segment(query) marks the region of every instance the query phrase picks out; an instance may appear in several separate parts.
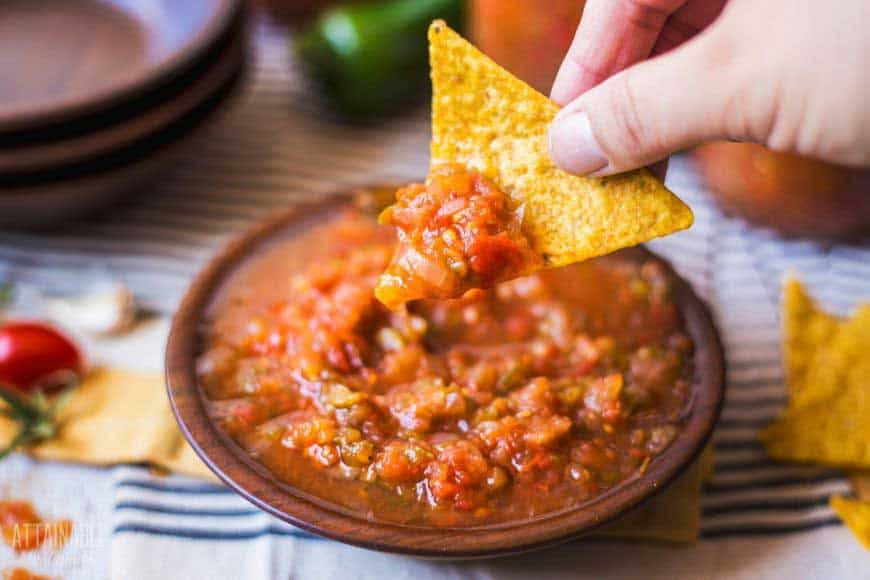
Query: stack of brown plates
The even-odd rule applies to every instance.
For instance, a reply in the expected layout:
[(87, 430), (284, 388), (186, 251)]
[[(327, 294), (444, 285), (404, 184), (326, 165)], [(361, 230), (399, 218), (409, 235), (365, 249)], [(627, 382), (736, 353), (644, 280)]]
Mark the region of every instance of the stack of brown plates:
[(182, 143), (226, 102), (243, 77), (246, 52), (244, 0), (3, 0), (0, 9), (0, 226), (42, 225), (98, 207), (122, 194), (139, 190), (147, 177), (176, 157)]

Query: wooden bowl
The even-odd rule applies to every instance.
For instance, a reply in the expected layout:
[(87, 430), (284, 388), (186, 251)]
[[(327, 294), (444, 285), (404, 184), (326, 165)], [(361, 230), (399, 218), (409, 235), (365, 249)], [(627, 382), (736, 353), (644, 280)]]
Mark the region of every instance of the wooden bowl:
[[(562, 542), (582, 535), (614, 519), (658, 493), (691, 464), (707, 442), (719, 415), (724, 393), (723, 350), (710, 314), (686, 281), (665, 265), (673, 284), (673, 296), (685, 320), (686, 328), (695, 343), (693, 389), (683, 431), (661, 455), (652, 461), (647, 472), (582, 505), (524, 520), (470, 527), (439, 527), (401, 524), (365, 519), (333, 504), (301, 492), (275, 479), (264, 467), (256, 463), (210, 421), (196, 376), (195, 362), (202, 349), (202, 333), (208, 308), (229, 277), (265, 249), (335, 215), (349, 200), (347, 194), (322, 202), (298, 206), (279, 214), (239, 237), (218, 254), (192, 283), (174, 318), (167, 348), (166, 371), (170, 403), (183, 432), (199, 456), (228, 486), (258, 507), (284, 521), (322, 536), (366, 548), (436, 558), (467, 558), (505, 555)], [(654, 255), (639, 246), (622, 252), (627, 259), (643, 261)]]
[(0, 15), (0, 54), (17, 56), (0, 60), (0, 78), (14, 80), (0, 84), (0, 133), (38, 128), (63, 122), (115, 106), (122, 102), (141, 97), (194, 64), (222, 32), (239, 8), (241, 0), (158, 0), (143, 3), (130, 0), (5, 0)]
[(4, 139), (0, 138), (0, 187), (25, 181), (31, 176), (55, 175), (61, 167), (82, 162), (89, 159), (103, 158), (172, 125), (188, 115), (217, 91), (239, 70), (246, 55), (246, 45), (240, 20), (233, 35), (227, 38), (228, 42), (193, 78), (186, 78), (164, 99), (159, 99), (152, 103), (143, 103), (143, 107), (129, 110), (129, 116), (103, 127), (77, 134), (70, 134), (67, 130), (32, 133), (29, 139), (16, 140), (17, 146), (7, 147)]
[(195, 140), (189, 139), (206, 124), (214, 119), (236, 92), (244, 77), (245, 61), (232, 57), (227, 61), (229, 66), (218, 65), (220, 74), (209, 76), (207, 87), (196, 85), (197, 97), (179, 107), (177, 118), (168, 118), (166, 123), (132, 136), (110, 150), (100, 150), (56, 164), (34, 167), (8, 172), (0, 172), (0, 226), (21, 228), (48, 225), (92, 211), (113, 201), (122, 196), (134, 193), (150, 183), (151, 176), (173, 164)]
[(240, 10), (221, 34), (196, 63), (160, 85), (159, 90), (139, 95), (134, 99), (124, 101), (115, 106), (77, 117), (66, 122), (8, 132), (0, 132), (0, 177), (14, 172), (39, 170), (110, 152), (174, 122), (186, 114), (211, 93), (237, 69), (247, 53), (246, 19)]

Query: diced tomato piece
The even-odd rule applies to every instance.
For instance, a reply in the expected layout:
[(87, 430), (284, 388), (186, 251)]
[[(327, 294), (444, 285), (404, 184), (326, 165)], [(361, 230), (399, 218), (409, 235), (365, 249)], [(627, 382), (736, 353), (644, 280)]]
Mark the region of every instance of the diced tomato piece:
[(387, 443), (375, 460), (375, 468), (379, 476), (388, 483), (401, 483), (417, 481), (421, 478), (427, 465), (431, 462), (434, 456), (431, 450), (424, 448), (420, 443), (398, 440), (394, 440)]
[(392, 261), (376, 287), (376, 297), (390, 308), (396, 308), (404, 302), (425, 297), (450, 298), (460, 296), (472, 288), (487, 288), (498, 282), (530, 272), (542, 262), (523, 233), (520, 217), (507, 196), (481, 174), (457, 166), (447, 165), (433, 168), (425, 185), (416, 184), (399, 190), (396, 203), (382, 212), (380, 222), (398, 228), (399, 245)]

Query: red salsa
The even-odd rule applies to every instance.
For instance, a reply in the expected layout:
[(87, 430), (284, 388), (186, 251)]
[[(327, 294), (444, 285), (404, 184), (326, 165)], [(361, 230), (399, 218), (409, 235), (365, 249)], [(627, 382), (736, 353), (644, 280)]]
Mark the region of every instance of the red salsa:
[(396, 308), (407, 301), (422, 298), (456, 298), (472, 288), (488, 288), (499, 282), (529, 273), (542, 263), (522, 231), (521, 208), (515, 207), (508, 196), (480, 173), (452, 165), (434, 167), (425, 184), (415, 183), (398, 190), (395, 203), (380, 214), (380, 223), (397, 227), (398, 243), (395, 254), (386, 271), (380, 278), (375, 289), (376, 297), (390, 308)]
[(662, 264), (652, 259), (643, 263), (616, 255), (530, 275), (446, 301), (419, 300), (393, 312), (373, 297), (375, 283), (395, 250), (395, 234), (362, 214), (350, 212), (273, 247), (234, 275), (213, 303), (197, 370), (215, 422), (273, 474), (295, 488), (368, 517), (401, 522), (458, 526), (525, 518), (582, 503), (643, 472), (678, 434), (689, 394), (692, 344), (670, 295), (669, 278)]
[(0, 532), (5, 543), (15, 551), (22, 552), (37, 550), (47, 543), (51, 544), (54, 550), (58, 550), (64, 546), (72, 533), (73, 525), (72, 520), (45, 521), (39, 516), (30, 502), (15, 500), (1, 500), (0, 505)]
[(2, 571), (2, 580), (52, 580), (48, 577), (43, 575), (36, 574), (22, 567), (16, 567), (14, 568), (7, 568)]

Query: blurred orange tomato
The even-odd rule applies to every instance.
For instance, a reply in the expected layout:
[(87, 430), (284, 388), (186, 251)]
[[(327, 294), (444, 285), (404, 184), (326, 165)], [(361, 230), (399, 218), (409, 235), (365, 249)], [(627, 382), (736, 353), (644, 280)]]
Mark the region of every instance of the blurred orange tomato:
[(843, 167), (794, 155), (773, 152), (759, 145), (742, 143), (718, 142), (699, 146), (691, 154), (707, 186), (714, 194), (723, 209), (753, 222), (776, 230), (786, 235), (831, 238), (847, 238), (870, 232), (870, 171)]

